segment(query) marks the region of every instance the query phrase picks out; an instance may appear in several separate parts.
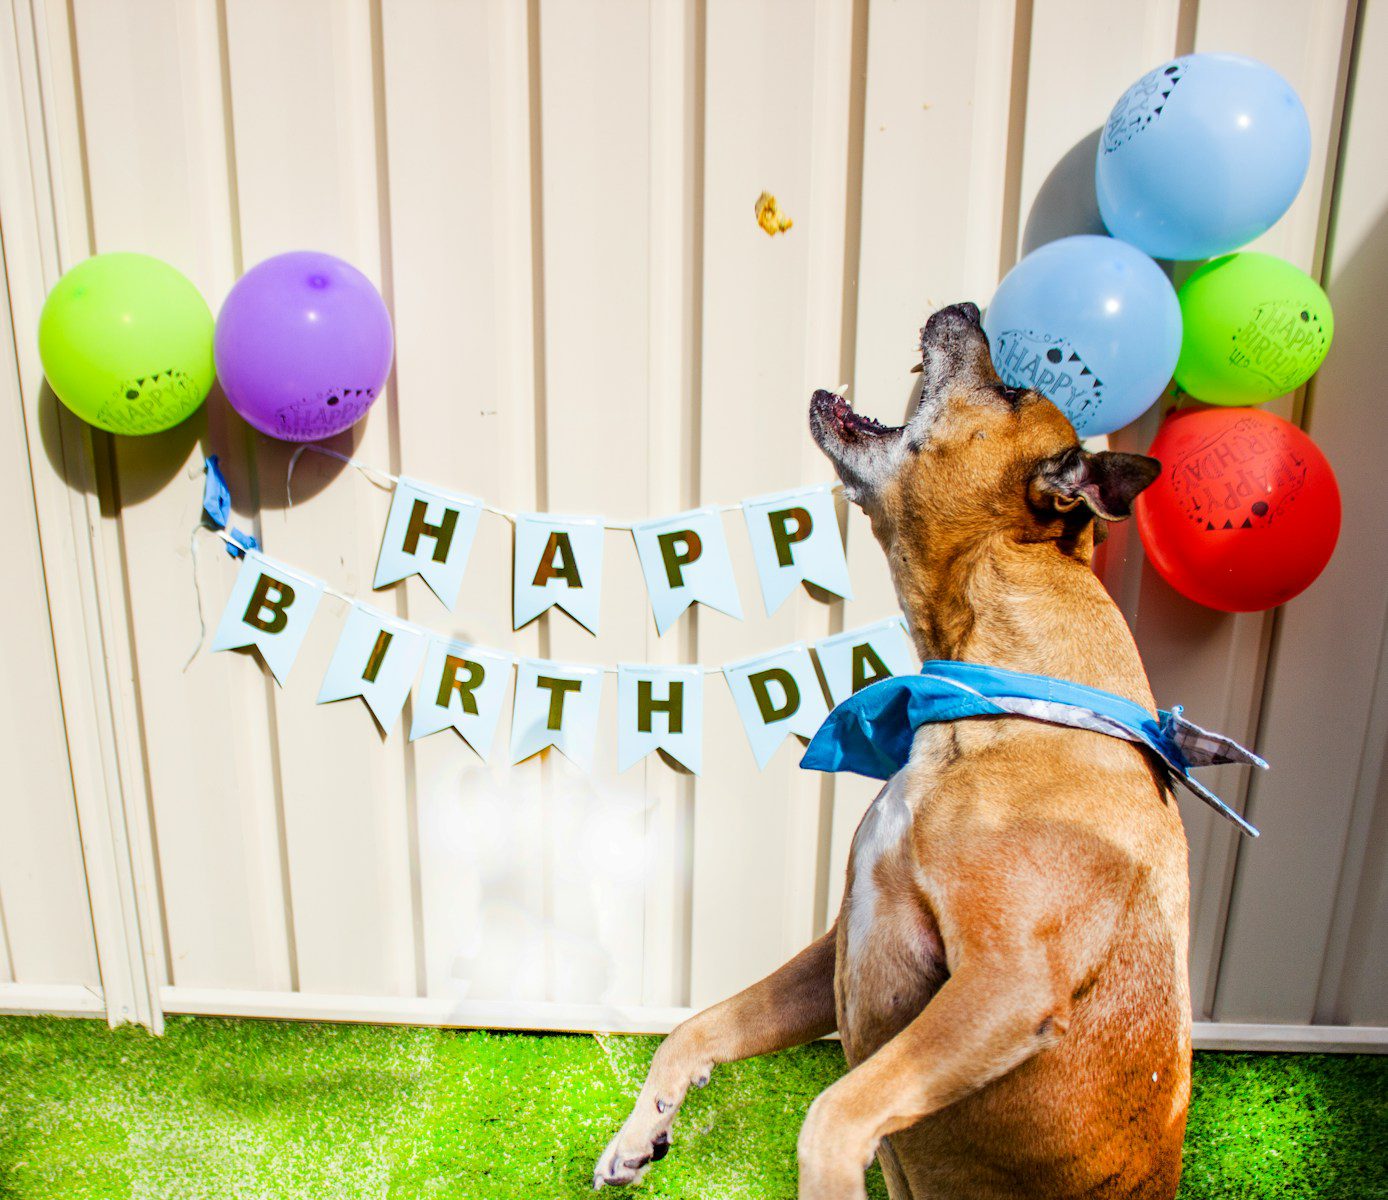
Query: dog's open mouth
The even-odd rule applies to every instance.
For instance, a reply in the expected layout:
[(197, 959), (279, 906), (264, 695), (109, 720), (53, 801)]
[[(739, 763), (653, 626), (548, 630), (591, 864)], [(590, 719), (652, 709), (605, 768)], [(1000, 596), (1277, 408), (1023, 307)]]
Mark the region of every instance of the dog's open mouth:
[(871, 417), (856, 412), (849, 401), (837, 394), (821, 390), (815, 392), (811, 402), (814, 414), (825, 427), (830, 428), (844, 441), (851, 441), (861, 437), (879, 437), (894, 436), (901, 433), (903, 426), (888, 426)]

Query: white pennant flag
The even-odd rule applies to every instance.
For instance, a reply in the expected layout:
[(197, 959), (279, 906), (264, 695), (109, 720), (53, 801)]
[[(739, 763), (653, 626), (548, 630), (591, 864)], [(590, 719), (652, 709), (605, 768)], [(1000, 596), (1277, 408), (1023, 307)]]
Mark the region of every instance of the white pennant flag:
[(514, 545), (514, 628), (519, 629), (552, 606), (560, 607), (591, 632), (597, 634), (599, 625), (605, 528), (601, 518), (558, 517), (547, 514), (518, 514), (515, 524)]
[(833, 703), (838, 705), (864, 687), (892, 676), (913, 674), (921, 667), (902, 617), (892, 617), (876, 623), (830, 637), (815, 643), (815, 648)]
[(518, 661), (510, 751), (511, 763), (517, 763), (552, 745), (583, 770), (592, 770), (595, 752), (598, 720), (604, 671), (600, 668), (522, 658)]
[(703, 668), (695, 666), (667, 666), (618, 664), (618, 770), (623, 772), (656, 749), (663, 751), (695, 775), (701, 773), (703, 733)]
[(446, 607), (455, 608), (482, 510), (481, 503), (471, 498), (458, 496), (402, 476), (395, 488), (378, 558), (373, 587), (380, 588), (399, 581), (417, 573)]
[(853, 599), (844, 549), (834, 508), (833, 488), (826, 484), (749, 499), (742, 504), (768, 616), (775, 613), (802, 580), (847, 599)]
[(301, 647), (308, 628), (324, 593), (325, 585), (319, 580), (267, 558), (255, 551), (246, 551), (222, 616), (210, 646), (211, 652), (254, 646), (279, 684), (283, 685)]
[(489, 758), (514, 660), (513, 656), (431, 635), (418, 690), (412, 706), (411, 742), (452, 727), (484, 761)]
[(673, 622), (696, 601), (742, 620), (743, 615), (721, 517), (716, 509), (704, 508), (633, 525), (632, 531), (648, 591), (658, 635), (663, 635)]
[(317, 703), (324, 703), (361, 696), (384, 732), (389, 732), (399, 715), (410, 690), (427, 647), (427, 636), (424, 631), (358, 602), (351, 607), (319, 691)]
[(795, 644), (773, 652), (726, 665), (723, 669), (758, 765), (763, 769), (783, 740), (791, 733), (806, 738), (812, 737), (828, 714), (821, 687), (808, 648), (803, 644)]

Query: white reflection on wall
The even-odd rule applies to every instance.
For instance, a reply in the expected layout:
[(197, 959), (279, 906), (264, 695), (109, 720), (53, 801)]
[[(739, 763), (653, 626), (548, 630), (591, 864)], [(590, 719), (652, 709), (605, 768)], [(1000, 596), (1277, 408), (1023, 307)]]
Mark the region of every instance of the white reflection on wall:
[(652, 872), (641, 770), (630, 771), (631, 782), (596, 780), (582, 774), (555, 751), (545, 751), (543, 765), (533, 759), (517, 768), (447, 766), (420, 778), (418, 810), (424, 931), (429, 994), (479, 999), (546, 1000), (574, 1003), (640, 1003), (646, 886)]

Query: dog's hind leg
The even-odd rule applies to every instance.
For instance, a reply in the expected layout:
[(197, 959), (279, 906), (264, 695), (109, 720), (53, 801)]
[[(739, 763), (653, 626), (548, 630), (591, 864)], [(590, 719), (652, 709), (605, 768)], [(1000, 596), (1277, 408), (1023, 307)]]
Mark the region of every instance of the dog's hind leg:
[(690, 1085), (704, 1086), (714, 1065), (737, 1061), (808, 1042), (828, 1034), (836, 1028), (834, 992), (835, 930), (831, 930), (762, 981), (681, 1023), (659, 1046), (631, 1115), (597, 1161), (593, 1186), (630, 1184), (639, 1178), (649, 1163), (663, 1157), (668, 1148), (670, 1127)]

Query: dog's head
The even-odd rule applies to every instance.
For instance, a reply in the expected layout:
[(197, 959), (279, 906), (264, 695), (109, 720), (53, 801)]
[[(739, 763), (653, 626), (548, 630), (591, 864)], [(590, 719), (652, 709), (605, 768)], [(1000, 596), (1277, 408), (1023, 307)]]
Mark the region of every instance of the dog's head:
[(932, 314), (921, 334), (922, 382), (919, 404), (905, 425), (890, 427), (855, 412), (846, 399), (826, 391), (815, 392), (809, 409), (814, 439), (834, 465), (849, 498), (866, 512), (895, 572), (939, 555), (955, 555), (997, 536), (1027, 543), (1052, 541), (1085, 558), (1092, 552), (1094, 522), (1128, 518), (1136, 495), (1156, 478), (1161, 464), (1143, 455), (1083, 450), (1069, 421), (1056, 406), (1037, 392), (1005, 386), (994, 369), (976, 305), (963, 302)]

